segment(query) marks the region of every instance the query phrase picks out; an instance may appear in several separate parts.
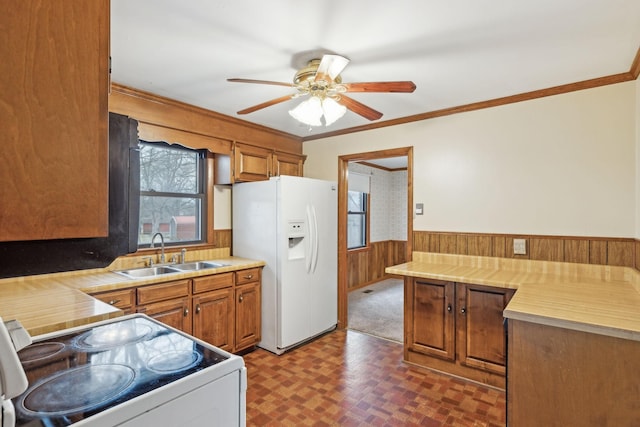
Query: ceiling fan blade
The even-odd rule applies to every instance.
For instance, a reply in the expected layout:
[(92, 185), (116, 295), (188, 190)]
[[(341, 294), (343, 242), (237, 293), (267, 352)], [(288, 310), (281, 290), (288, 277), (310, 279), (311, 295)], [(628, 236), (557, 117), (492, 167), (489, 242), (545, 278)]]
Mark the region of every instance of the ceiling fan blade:
[(246, 114), (254, 112), (261, 109), (281, 103), (289, 100), (295, 97), (295, 95), (288, 95), (279, 97), (251, 107), (238, 111), (237, 114)]
[(319, 81), (332, 82), (344, 69), (350, 61), (346, 58), (339, 55), (334, 55), (324, 54), (316, 72), (315, 81)]
[(290, 87), (294, 87), (296, 86), (291, 83), (277, 82), (272, 81), (260, 80), (247, 79), (239, 78), (230, 78), (226, 80), (230, 82), (249, 83), (263, 84), (270, 85), (276, 85)]
[(381, 118), (383, 114), (353, 99), (342, 94), (337, 102), (344, 106), (348, 109), (354, 112), (371, 121), (376, 120)]
[(416, 85), (410, 81), (390, 81), (388, 82), (372, 82), (350, 83), (344, 83), (340, 85), (345, 87), (347, 92), (391, 92), (408, 93), (412, 92), (416, 89)]

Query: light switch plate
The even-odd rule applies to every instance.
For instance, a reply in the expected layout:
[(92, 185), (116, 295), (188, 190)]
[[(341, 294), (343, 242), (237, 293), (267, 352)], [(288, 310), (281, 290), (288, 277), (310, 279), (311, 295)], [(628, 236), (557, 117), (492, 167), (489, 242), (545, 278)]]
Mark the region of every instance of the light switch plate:
[(514, 239), (513, 242), (513, 251), (514, 255), (526, 255), (526, 239)]

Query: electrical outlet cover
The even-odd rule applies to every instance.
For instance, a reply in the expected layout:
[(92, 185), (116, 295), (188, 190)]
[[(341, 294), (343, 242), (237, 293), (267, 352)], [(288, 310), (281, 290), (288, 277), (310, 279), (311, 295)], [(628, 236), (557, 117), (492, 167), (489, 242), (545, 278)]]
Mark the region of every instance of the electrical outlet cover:
[(526, 255), (526, 239), (514, 239), (513, 242), (513, 250), (515, 255)]

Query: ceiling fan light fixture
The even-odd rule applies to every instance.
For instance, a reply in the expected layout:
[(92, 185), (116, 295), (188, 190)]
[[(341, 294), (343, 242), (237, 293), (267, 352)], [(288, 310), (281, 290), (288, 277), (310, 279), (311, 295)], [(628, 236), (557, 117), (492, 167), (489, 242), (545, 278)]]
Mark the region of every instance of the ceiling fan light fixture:
[(347, 108), (337, 102), (333, 98), (327, 97), (322, 102), (322, 107), (324, 115), (325, 121), (325, 126), (329, 126), (342, 117), (346, 112)]
[(300, 122), (310, 126), (322, 126), (321, 120), (320, 120), (323, 114), (322, 100), (317, 96), (313, 96), (302, 102), (288, 113), (294, 118)]

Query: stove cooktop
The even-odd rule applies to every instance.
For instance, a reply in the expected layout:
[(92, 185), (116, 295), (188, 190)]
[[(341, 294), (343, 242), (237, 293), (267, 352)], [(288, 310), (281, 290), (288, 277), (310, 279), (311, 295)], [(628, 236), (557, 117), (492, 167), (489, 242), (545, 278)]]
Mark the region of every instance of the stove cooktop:
[(62, 334), (33, 344), (21, 350), (18, 354), (29, 381), (29, 388), (21, 395), (13, 399), (16, 410), (16, 426), (68, 426), (182, 378), (226, 360), (228, 357), (200, 344), (184, 334), (177, 332), (146, 316), (135, 316), (124, 320), (116, 321), (67, 334)]

